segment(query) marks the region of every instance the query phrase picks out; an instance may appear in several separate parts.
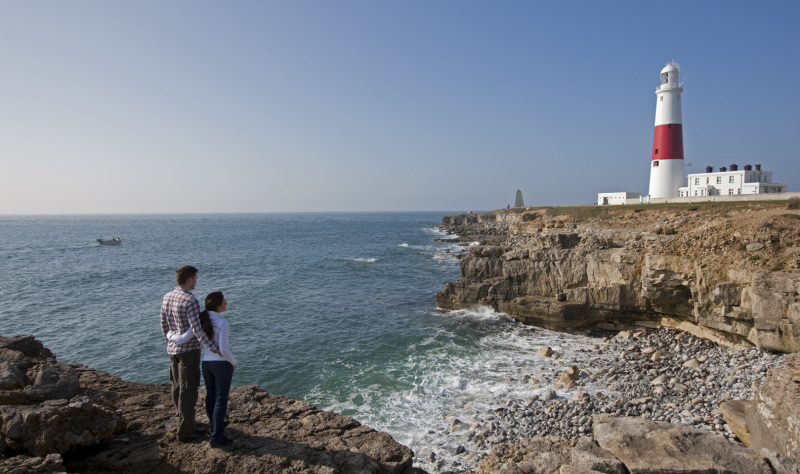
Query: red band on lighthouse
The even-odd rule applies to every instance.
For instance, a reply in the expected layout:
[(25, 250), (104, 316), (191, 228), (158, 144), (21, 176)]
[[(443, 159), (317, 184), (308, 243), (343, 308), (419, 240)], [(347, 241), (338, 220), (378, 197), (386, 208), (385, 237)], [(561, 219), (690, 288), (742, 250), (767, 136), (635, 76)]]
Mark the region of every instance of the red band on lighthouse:
[(655, 126), (653, 147), (652, 160), (684, 159), (682, 132), (682, 124), (666, 124)]

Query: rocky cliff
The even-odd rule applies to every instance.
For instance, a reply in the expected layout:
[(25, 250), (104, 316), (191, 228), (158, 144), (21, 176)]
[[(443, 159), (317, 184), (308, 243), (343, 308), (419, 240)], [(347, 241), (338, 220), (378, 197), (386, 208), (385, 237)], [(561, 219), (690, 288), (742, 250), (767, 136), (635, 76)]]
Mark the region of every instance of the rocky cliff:
[[(230, 423), (225, 433), (236, 441), (231, 447), (213, 448), (206, 442), (180, 443), (175, 440), (177, 423), (168, 384), (143, 384), (124, 381), (113, 375), (76, 364), (59, 364), (54, 355), (32, 336), (0, 337), (0, 473), (120, 471), (133, 473), (174, 472), (395, 473), (412, 472), (412, 451), (396, 442), (387, 434), (364, 426), (352, 418), (320, 410), (305, 402), (271, 394), (255, 386), (232, 387), (228, 415)], [(198, 421), (204, 421), (204, 387), (197, 402)]]
[(486, 304), (527, 324), (559, 330), (592, 327), (619, 329), (635, 326), (679, 328), (727, 345), (749, 345), (776, 352), (800, 352), (800, 211), (787, 209), (785, 203), (762, 202), (758, 203), (710, 203), (687, 205), (603, 206), (564, 208), (527, 208), (444, 216), (442, 225), (465, 240), (479, 240), (483, 245), (471, 246), (461, 261), (462, 279), (448, 284), (436, 297), (437, 305), (448, 310)]

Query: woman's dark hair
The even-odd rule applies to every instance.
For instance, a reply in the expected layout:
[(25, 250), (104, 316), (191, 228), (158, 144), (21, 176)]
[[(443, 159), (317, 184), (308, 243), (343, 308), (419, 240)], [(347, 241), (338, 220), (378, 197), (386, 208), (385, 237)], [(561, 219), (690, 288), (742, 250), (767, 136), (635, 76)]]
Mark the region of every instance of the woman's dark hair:
[(205, 309), (200, 313), (199, 320), (202, 328), (210, 340), (214, 338), (214, 331), (213, 326), (210, 320), (209, 311), (216, 311), (223, 302), (225, 300), (222, 292), (216, 291), (218, 292), (213, 292), (207, 295), (205, 299)]

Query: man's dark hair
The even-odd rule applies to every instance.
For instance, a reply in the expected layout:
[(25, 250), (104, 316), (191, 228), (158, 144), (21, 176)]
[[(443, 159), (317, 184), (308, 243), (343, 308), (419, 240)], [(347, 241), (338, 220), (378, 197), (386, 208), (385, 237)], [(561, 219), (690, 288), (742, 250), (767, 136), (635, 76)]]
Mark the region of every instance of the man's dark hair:
[(185, 265), (176, 270), (176, 279), (179, 286), (183, 286), (189, 279), (195, 276), (198, 272), (197, 268), (189, 265)]

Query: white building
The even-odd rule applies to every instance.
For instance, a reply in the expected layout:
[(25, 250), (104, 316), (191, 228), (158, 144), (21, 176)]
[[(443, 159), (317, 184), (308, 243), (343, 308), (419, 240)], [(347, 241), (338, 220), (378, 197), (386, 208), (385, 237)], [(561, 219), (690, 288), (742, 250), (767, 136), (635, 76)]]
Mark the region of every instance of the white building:
[(758, 162), (754, 168), (750, 165), (745, 165), (741, 171), (736, 164), (732, 164), (729, 169), (722, 166), (718, 172), (714, 172), (712, 167), (707, 167), (705, 173), (688, 174), (688, 186), (679, 188), (679, 197), (687, 197), (724, 195), (755, 194), (786, 192), (787, 184), (783, 183), (772, 183), (772, 177), (773, 173), (769, 171), (762, 171), (761, 166)]
[(641, 193), (631, 192), (613, 192), (609, 193), (598, 193), (597, 205), (623, 205), (627, 203), (627, 200), (639, 200), (641, 196)]

